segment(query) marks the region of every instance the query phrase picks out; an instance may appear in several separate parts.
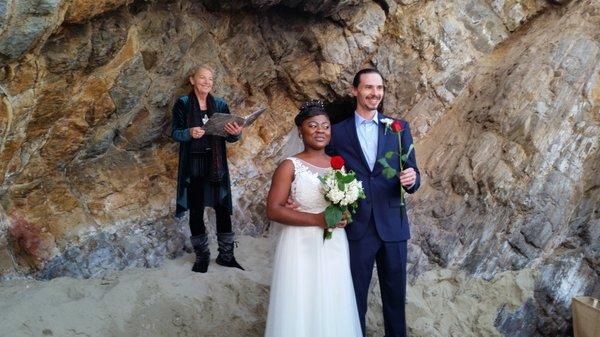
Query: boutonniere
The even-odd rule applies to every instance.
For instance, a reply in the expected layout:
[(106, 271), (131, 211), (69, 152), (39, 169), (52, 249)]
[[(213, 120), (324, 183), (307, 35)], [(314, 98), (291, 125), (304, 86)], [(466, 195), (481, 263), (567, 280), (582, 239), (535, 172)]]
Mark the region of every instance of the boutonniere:
[(382, 134), (387, 135), (388, 130), (398, 134), (402, 131), (402, 123), (399, 121), (389, 118), (386, 117), (379, 120), (384, 124), (385, 124), (385, 129), (384, 129)]
[(385, 135), (387, 134), (388, 130), (392, 131), (393, 129), (394, 120), (390, 118), (383, 118), (379, 121), (385, 125), (384, 134)]

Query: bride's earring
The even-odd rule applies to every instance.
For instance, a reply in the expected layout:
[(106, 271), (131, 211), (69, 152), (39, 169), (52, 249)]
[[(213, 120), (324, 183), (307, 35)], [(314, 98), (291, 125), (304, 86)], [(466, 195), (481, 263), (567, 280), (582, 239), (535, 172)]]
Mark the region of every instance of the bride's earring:
[(302, 140), (303, 139), (301, 134), (299, 134), (299, 138)]

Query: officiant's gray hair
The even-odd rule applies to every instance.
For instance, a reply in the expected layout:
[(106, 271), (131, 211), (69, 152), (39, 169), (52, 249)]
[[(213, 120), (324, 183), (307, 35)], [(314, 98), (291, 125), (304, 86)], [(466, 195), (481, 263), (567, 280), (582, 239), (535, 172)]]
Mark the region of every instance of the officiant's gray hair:
[(210, 71), (213, 75), (215, 75), (215, 71), (213, 67), (212, 67), (208, 64), (196, 64), (189, 68), (187, 75), (188, 78), (193, 76), (199, 71), (203, 69), (206, 70)]

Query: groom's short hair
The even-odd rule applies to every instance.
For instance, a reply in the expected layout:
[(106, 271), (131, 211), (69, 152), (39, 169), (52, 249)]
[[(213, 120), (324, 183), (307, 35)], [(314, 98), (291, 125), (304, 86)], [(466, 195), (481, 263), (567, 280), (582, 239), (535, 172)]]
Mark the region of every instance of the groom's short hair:
[(354, 77), (353, 82), (353, 87), (357, 89), (360, 83), (360, 77), (364, 74), (375, 73), (379, 75), (382, 79), (385, 84), (385, 80), (381, 73), (376, 69), (374, 68), (366, 68), (359, 70)]

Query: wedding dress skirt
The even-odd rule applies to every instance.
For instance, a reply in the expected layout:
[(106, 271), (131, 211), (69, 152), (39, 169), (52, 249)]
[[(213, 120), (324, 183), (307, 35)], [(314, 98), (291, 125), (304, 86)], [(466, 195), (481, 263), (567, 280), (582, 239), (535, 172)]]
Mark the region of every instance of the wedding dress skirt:
[[(288, 226), (284, 225), (279, 235), (274, 263), (266, 331), (265, 337), (362, 337), (350, 269), (348, 244), (345, 229), (335, 229), (330, 240), (323, 240), (323, 229), (312, 226)], [(298, 210), (311, 213), (320, 213), (329, 205), (322, 195), (318, 176), (324, 174), (328, 169), (314, 166), (295, 157), (291, 157), (295, 170), (291, 193), (292, 198), (300, 206)]]

